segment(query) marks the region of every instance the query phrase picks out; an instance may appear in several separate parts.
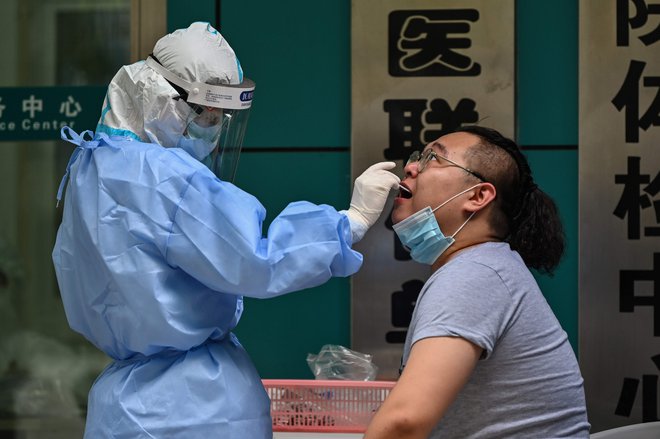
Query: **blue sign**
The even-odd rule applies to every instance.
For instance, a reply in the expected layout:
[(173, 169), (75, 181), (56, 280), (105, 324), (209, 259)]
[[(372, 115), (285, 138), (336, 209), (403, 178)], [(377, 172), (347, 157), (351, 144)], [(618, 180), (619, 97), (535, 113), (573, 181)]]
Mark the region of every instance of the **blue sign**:
[(107, 86), (71, 86), (69, 87), (16, 87), (0, 88), (0, 141), (55, 140), (60, 138), (60, 131), (62, 127), (67, 126), (78, 132), (89, 130), (94, 131), (101, 113), (101, 109)]
[(251, 101), (253, 98), (253, 96), (254, 90), (247, 92), (242, 92), (240, 95), (240, 100), (243, 101)]

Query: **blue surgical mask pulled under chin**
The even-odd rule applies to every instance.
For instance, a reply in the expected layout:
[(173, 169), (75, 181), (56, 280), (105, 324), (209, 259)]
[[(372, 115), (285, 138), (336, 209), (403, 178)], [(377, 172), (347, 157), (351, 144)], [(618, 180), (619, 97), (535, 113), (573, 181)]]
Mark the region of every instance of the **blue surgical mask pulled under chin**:
[(419, 211), (402, 221), (392, 227), (402, 243), (410, 252), (412, 259), (419, 263), (431, 265), (455, 242), (455, 237), (469, 221), (476, 212), (473, 212), (470, 216), (458, 229), (453, 235), (449, 236), (444, 235), (435, 217), (434, 212), (457, 197), (465, 193), (479, 185), (475, 185), (453, 196), (438, 206), (434, 209), (427, 207)]

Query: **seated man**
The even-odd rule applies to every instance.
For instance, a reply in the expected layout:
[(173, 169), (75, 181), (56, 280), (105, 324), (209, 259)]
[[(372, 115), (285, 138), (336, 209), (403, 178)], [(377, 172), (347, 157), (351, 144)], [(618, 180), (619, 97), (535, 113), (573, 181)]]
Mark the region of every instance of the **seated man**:
[(564, 249), (564, 235), (554, 202), (534, 184), (527, 161), (515, 143), (493, 130), (480, 127), (464, 127), (429, 144), (422, 153), (413, 153), (406, 166), (401, 194), (395, 201), (392, 217), (395, 231), (415, 261), (432, 266), (432, 273), (419, 295), (404, 347), (400, 379), (370, 424), (365, 439), (393, 438), (587, 438), (589, 433), (582, 377), (568, 338), (546, 301), (528, 267), (551, 273), (559, 262)]

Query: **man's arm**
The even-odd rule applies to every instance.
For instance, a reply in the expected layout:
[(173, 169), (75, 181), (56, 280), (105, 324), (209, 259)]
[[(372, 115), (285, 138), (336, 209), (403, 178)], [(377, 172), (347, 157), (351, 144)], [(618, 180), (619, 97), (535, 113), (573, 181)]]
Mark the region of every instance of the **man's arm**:
[(454, 337), (432, 337), (417, 341), (413, 346), (407, 363), (401, 377), (384, 403), (375, 415), (366, 432), (365, 439), (406, 438), (427, 438), (469, 378), (482, 352), (482, 348), (462, 338)]

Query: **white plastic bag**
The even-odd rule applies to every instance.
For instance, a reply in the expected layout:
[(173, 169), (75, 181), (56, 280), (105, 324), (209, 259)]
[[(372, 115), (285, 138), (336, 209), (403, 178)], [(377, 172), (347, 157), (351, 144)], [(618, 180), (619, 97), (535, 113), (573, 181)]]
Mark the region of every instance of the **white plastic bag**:
[(324, 345), (318, 355), (308, 354), (307, 358), (307, 362), (316, 379), (343, 380), (370, 381), (375, 380), (379, 368), (371, 361), (371, 355), (361, 353), (349, 349), (339, 345)]

